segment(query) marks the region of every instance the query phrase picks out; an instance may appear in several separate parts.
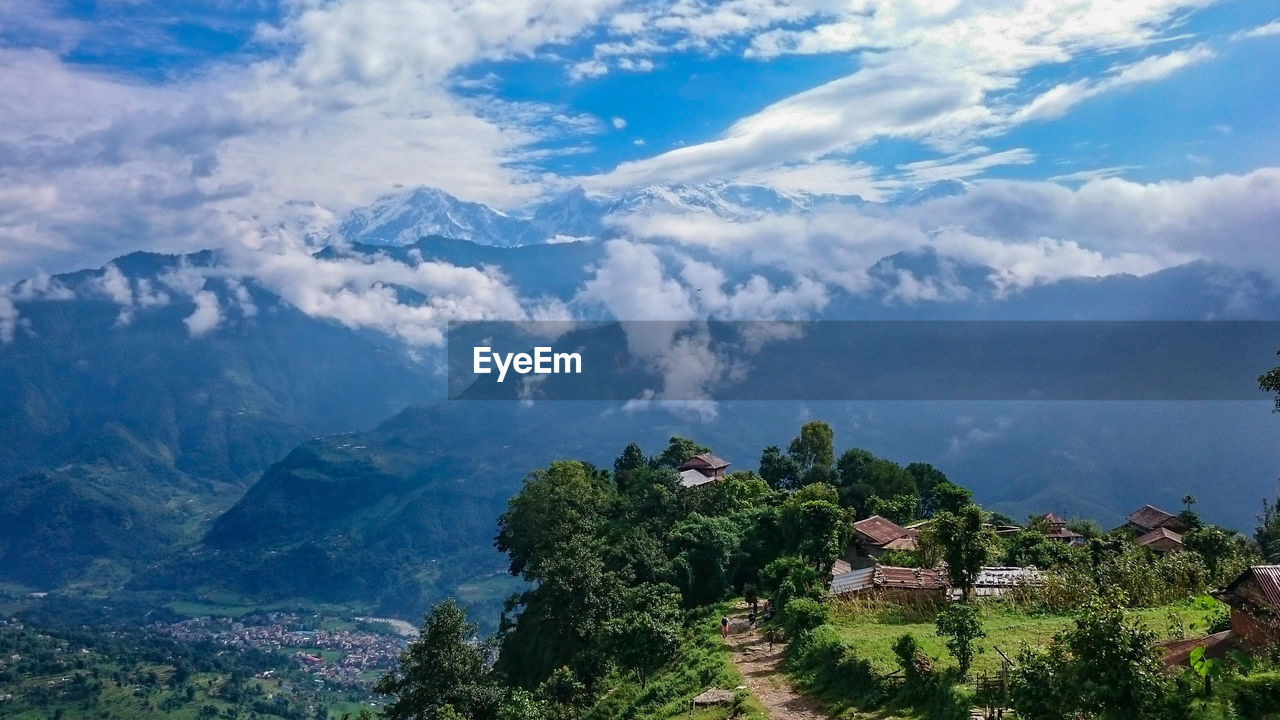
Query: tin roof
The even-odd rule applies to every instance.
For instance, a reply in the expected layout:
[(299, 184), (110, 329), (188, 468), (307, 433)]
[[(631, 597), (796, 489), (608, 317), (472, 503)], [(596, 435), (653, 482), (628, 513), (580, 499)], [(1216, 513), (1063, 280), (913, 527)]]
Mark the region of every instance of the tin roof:
[(1131, 513), (1126, 518), (1129, 523), (1146, 530), (1167, 526), (1176, 530), (1185, 528), (1185, 524), (1177, 516), (1148, 504)]
[(854, 523), (855, 531), (870, 540), (872, 544), (882, 546), (908, 534), (906, 529), (879, 515), (875, 515)]
[(1164, 527), (1158, 527), (1136, 538), (1135, 543), (1141, 546), (1147, 546), (1159, 543), (1166, 545), (1170, 543), (1175, 543), (1180, 547), (1182, 544), (1182, 536)]
[(713, 482), (716, 478), (708, 476), (695, 469), (689, 469), (679, 472), (679, 478), (680, 484), (684, 487), (688, 488), (702, 485)]
[(696, 469), (722, 469), (728, 467), (730, 463), (709, 452), (694, 456), (687, 460), (679, 466), (679, 470)]

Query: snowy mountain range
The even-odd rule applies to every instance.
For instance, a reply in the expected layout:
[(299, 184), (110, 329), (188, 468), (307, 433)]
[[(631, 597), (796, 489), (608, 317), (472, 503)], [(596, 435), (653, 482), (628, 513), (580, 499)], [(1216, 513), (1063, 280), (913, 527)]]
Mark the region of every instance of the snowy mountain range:
[[(510, 214), (479, 203), (461, 200), (440, 189), (420, 187), (385, 195), (366, 207), (355, 209), (336, 223), (335, 234), (351, 242), (379, 245), (404, 246), (427, 236), (436, 235), (503, 247), (604, 238), (616, 233), (615, 221), (627, 216), (667, 214), (704, 214), (735, 222), (754, 220), (769, 214), (803, 214), (823, 206), (840, 205), (859, 206), (865, 202), (860, 196), (785, 192), (766, 185), (721, 182), (657, 184), (635, 188), (614, 194), (589, 193), (580, 186)], [(951, 184), (935, 190), (931, 186), (915, 191), (925, 199), (955, 194), (968, 187)]]

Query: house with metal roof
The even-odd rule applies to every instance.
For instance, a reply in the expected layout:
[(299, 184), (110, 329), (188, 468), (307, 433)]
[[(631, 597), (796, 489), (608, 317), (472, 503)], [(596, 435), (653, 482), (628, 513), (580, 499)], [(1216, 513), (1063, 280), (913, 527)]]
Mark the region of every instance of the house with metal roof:
[(905, 528), (879, 515), (875, 515), (853, 523), (854, 534), (843, 558), (855, 567), (866, 567), (875, 564), (875, 560), (888, 550), (900, 550), (913, 551), (917, 549), (918, 530)]
[(1183, 533), (1191, 528), (1177, 516), (1148, 504), (1129, 514), (1126, 518), (1126, 523), (1120, 527), (1126, 527), (1134, 531), (1136, 535), (1140, 536), (1159, 528), (1166, 528), (1176, 533)]
[(1183, 539), (1181, 535), (1165, 527), (1158, 527), (1136, 538), (1134, 542), (1139, 546), (1148, 548), (1157, 553), (1161, 554), (1184, 551)]
[(1245, 647), (1253, 649), (1280, 645), (1280, 565), (1257, 565), (1247, 569), (1224, 589), (1212, 594), (1230, 606), (1231, 629)]
[(680, 483), (683, 487), (696, 487), (717, 481), (725, 476), (727, 468), (732, 464), (708, 452), (697, 455), (687, 460), (678, 467)]
[(1052, 512), (1037, 517), (1032, 527), (1037, 527), (1046, 538), (1072, 545), (1083, 545), (1085, 541), (1084, 536), (1068, 528), (1068, 521)]
[[(945, 573), (936, 569), (895, 567), (876, 564), (868, 567), (846, 570), (847, 564), (841, 566), (839, 561), (833, 571), (830, 589), (833, 594), (859, 593), (869, 591), (914, 592), (919, 591), (936, 594), (939, 600), (944, 599), (948, 583)], [(844, 570), (837, 574), (836, 570)]]

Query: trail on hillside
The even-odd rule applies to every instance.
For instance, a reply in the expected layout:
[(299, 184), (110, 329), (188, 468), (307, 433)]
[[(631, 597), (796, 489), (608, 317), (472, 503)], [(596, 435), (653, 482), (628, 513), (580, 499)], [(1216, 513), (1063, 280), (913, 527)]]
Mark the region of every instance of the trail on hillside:
[(783, 674), (781, 666), (785, 644), (775, 643), (771, 651), (767, 641), (757, 630), (750, 628), (745, 613), (730, 616), (730, 632), (726, 642), (732, 649), (732, 660), (743, 676), (748, 689), (768, 709), (770, 720), (832, 720), (831, 716), (823, 712), (815, 701), (796, 692)]

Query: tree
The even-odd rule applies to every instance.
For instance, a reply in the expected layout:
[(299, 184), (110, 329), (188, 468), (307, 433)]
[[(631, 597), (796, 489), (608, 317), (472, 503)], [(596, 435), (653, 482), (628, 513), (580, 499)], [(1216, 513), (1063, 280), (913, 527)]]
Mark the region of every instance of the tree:
[(610, 502), (607, 483), (583, 463), (563, 461), (529, 475), (521, 492), (509, 501), (509, 508), (499, 519), (499, 532), (494, 544), (509, 555), (511, 573), (521, 575), (532, 587), (508, 600), (507, 613), (519, 610), (517, 618), (503, 617), (498, 668), (515, 683), (529, 688), (561, 667), (569, 666), (580, 680), (591, 684), (609, 669), (599, 642), (601, 625), (614, 609), (620, 588), (626, 585), (605, 562), (606, 552), (602, 538)]
[(669, 439), (668, 447), (656, 458), (656, 463), (661, 467), (675, 468), (697, 455), (710, 452), (710, 448), (698, 444), (692, 440), (682, 437), (674, 436)]
[(868, 451), (858, 448), (850, 448), (841, 455), (837, 464), (837, 486), (839, 490), (841, 504), (847, 507), (853, 507), (861, 515), (865, 515), (871, 492), (868, 480), (871, 465), (877, 460), (876, 456)]
[[(1261, 390), (1275, 393), (1275, 411), (1280, 413), (1280, 366), (1278, 366), (1258, 377), (1259, 386)], [(1278, 350), (1276, 355), (1280, 356), (1280, 350)]]
[(625, 609), (605, 624), (612, 655), (619, 666), (634, 673), (643, 690), (646, 686), (651, 673), (662, 665), (678, 647), (681, 622), (680, 595), (677, 589), (669, 585), (646, 584), (628, 590), (624, 602)]
[(1094, 597), (1074, 626), (1060, 637), (1071, 655), (1071, 682), (1079, 694), (1082, 710), (1098, 714), (1104, 718), (1138, 718), (1151, 717), (1163, 694), (1162, 666), (1154, 648), (1157, 636), (1139, 624), (1128, 619), (1122, 609), (1126, 603), (1123, 597), (1113, 595), (1109, 597)]
[(944, 473), (928, 463), (914, 462), (907, 465), (905, 469), (914, 479), (919, 498), (918, 516), (922, 518), (930, 518), (938, 509), (934, 495), (934, 488), (941, 484), (950, 482)]
[(800, 489), (785, 501), (781, 510), (781, 521), (788, 548), (812, 564), (820, 572), (828, 574), (836, 559), (841, 555), (851, 536), (852, 528), (851, 518), (837, 503), (838, 494), (835, 488), (821, 483), (816, 483)]
[(790, 489), (796, 487), (799, 481), (800, 471), (799, 466), (791, 456), (783, 454), (778, 446), (769, 446), (763, 451), (759, 467), (760, 476), (774, 489)]
[(933, 493), (934, 513), (945, 512), (955, 513), (972, 502), (972, 492), (965, 488), (950, 482), (945, 482), (934, 486)]
[(985, 525), (983, 511), (975, 504), (971, 503), (962, 507), (956, 512), (942, 512), (937, 514), (925, 531), (941, 550), (953, 585), (961, 590), (962, 599), (967, 600), (978, 575), (990, 556), (997, 540), (994, 532)]
[(742, 540), (743, 527), (731, 518), (707, 516), (694, 512), (673, 528), (668, 538), (668, 545), (674, 556), (671, 563), (676, 584), (683, 594), (686, 606), (695, 607), (720, 600), (730, 592), (734, 575), (734, 565)]
[(789, 445), (788, 454), (796, 463), (800, 472), (799, 481), (802, 485), (833, 480), (835, 458), (833, 441), (834, 433), (828, 424), (816, 419), (803, 425), (799, 434)]
[(613, 466), (615, 474), (619, 474), (626, 472), (634, 471), (644, 467), (648, 464), (647, 459), (639, 445), (631, 442), (615, 460)]
[(1006, 565), (1024, 567), (1030, 565), (1043, 569), (1052, 568), (1069, 561), (1073, 554), (1070, 548), (1063, 543), (1049, 539), (1037, 530), (1028, 528), (1020, 531), (1006, 540), (1003, 561)]
[(1197, 498), (1193, 495), (1189, 494), (1185, 494), (1180, 501), (1184, 504), (1186, 512), (1192, 512), (1192, 506), (1197, 503)]
[(976, 642), (985, 636), (979, 611), (976, 604), (965, 602), (950, 603), (935, 619), (937, 633), (946, 638), (946, 644), (949, 651), (957, 661), (961, 675), (967, 675), (974, 658), (982, 649)]
[(1280, 492), (1277, 492), (1277, 499), (1273, 502), (1264, 498), (1262, 512), (1258, 517), (1259, 522), (1255, 531), (1255, 539), (1261, 549), (1263, 554), (1269, 561), (1280, 562)]
[(783, 556), (771, 562), (760, 571), (760, 584), (766, 591), (774, 608), (785, 608), (793, 598), (803, 597), (818, 598), (826, 588), (822, 583), (824, 576), (814, 569), (812, 565), (804, 559), (796, 556)]
[(375, 692), (395, 698), (384, 708), (383, 715), (392, 720), (405, 720), (442, 717), (443, 708), (450, 706), (473, 720), (495, 717), (503, 693), (487, 665), (488, 644), (472, 642), (479, 626), (467, 621), (465, 613), (451, 598), (435, 605), (425, 617), (418, 636), (400, 656), (399, 665), (381, 678), (375, 686)]
[(1214, 526), (1204, 526), (1194, 528), (1183, 535), (1183, 543), (1186, 548), (1199, 554), (1204, 560), (1209, 573), (1210, 582), (1216, 583), (1223, 579), (1219, 577), (1219, 571), (1224, 561), (1232, 557), (1236, 552), (1236, 545), (1234, 541), (1234, 532), (1229, 532)]

